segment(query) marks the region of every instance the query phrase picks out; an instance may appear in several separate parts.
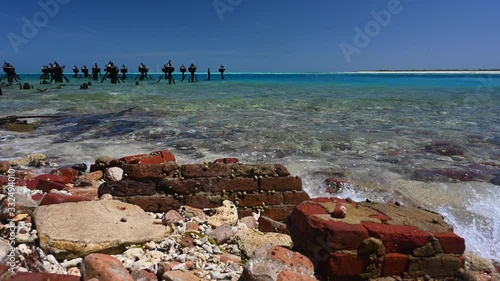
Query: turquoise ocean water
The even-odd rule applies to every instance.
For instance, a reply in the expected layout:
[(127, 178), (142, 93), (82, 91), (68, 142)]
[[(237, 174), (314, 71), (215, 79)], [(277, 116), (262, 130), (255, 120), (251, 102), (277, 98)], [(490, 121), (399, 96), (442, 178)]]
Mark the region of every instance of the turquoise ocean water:
[[(171, 86), (164, 80), (156, 84), (159, 74), (152, 74), (153, 81), (140, 81), (138, 86), (132, 81), (113, 85), (108, 81), (94, 81), (88, 90), (80, 90), (79, 85), (87, 81), (72, 78), (58, 90), (54, 84), (41, 86), (38, 74), (20, 75), (23, 81), (34, 85), (34, 90), (20, 90), (18, 85), (2, 88), (3, 94), (0, 98), (0, 116), (15, 115), (65, 115), (59, 119), (43, 119), (39, 128), (31, 133), (16, 133), (0, 129), (0, 159), (9, 159), (35, 152), (45, 153), (52, 162), (65, 165), (81, 162), (91, 163), (97, 156), (106, 155), (114, 157), (172, 148), (180, 164), (211, 161), (219, 157), (236, 157), (246, 163), (284, 163), (292, 174), (302, 176), (305, 188), (311, 196), (328, 196), (323, 181), (342, 172), (350, 184), (338, 196), (361, 200), (370, 199), (389, 202), (398, 201), (408, 205), (417, 205), (440, 212), (455, 226), (455, 231), (466, 239), (467, 249), (489, 258), (500, 259), (500, 187), (498, 183), (500, 172), (500, 74), (434, 74), (348, 73), (308, 74), (238, 73), (226, 74), (225, 81), (212, 72), (212, 80), (208, 82), (205, 74), (198, 74), (198, 83), (180, 82), (180, 76), (175, 76), (177, 84)], [(463, 152), (454, 156), (434, 154), (428, 146), (434, 143), (444, 143)], [(36, 88), (49, 89), (40, 93)]]

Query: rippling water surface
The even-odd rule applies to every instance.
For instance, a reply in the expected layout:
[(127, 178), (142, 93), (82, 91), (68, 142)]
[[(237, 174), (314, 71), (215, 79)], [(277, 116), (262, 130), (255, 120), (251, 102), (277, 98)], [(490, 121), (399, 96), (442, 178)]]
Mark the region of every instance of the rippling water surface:
[[(500, 259), (500, 171), (500, 75), (436, 74), (269, 74), (230, 74), (222, 81), (213, 75), (210, 82), (200, 74), (198, 84), (180, 83), (169, 85), (163, 81), (141, 81), (136, 86), (133, 81), (112, 85), (107, 81), (94, 81), (88, 90), (80, 90), (79, 85), (87, 81), (72, 79), (60, 89), (54, 89), (56, 85), (39, 85), (38, 75), (21, 75), (22, 81), (34, 84), (34, 90), (19, 90), (17, 85), (2, 88), (3, 94), (0, 98), (0, 116), (15, 115), (64, 115), (59, 119), (43, 119), (39, 128), (31, 133), (16, 133), (0, 129), (0, 158), (9, 159), (35, 152), (43, 152), (53, 161), (62, 165), (83, 162), (91, 163), (97, 156), (106, 155), (115, 157), (166, 148), (173, 150), (181, 163), (212, 161), (218, 157), (237, 157), (245, 163), (284, 163), (294, 175), (300, 175), (308, 192), (313, 196), (326, 196), (323, 180), (343, 173), (350, 184), (339, 196), (363, 200), (367, 198), (391, 202), (396, 200), (408, 205), (416, 205), (439, 211), (455, 226), (456, 232), (466, 238), (468, 249), (490, 258)], [(458, 151), (457, 155), (440, 155), (435, 149), (437, 144), (443, 144)], [(51, 88), (40, 93), (35, 89)]]

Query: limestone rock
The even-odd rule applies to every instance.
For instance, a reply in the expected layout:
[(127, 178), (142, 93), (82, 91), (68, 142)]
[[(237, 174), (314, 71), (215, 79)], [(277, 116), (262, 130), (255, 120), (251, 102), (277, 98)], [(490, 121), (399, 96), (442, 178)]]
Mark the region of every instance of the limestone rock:
[(215, 214), (209, 217), (207, 221), (209, 225), (210, 225), (214, 227), (218, 227), (224, 224), (234, 225), (237, 223), (238, 219), (238, 211), (234, 203), (228, 200), (224, 200), (221, 207), (215, 208)]
[(281, 246), (291, 248), (293, 244), (290, 236), (285, 234), (275, 233), (271, 232), (267, 233), (263, 233), (250, 230), (246, 231), (239, 231), (236, 235), (236, 239), (238, 246), (244, 256), (248, 257), (252, 257), (256, 249), (261, 246), (268, 244), (274, 246)]
[(112, 167), (108, 169), (107, 170), (105, 174), (105, 179), (108, 181), (119, 181), (123, 178), (124, 170), (118, 167)]
[(38, 207), (34, 213), (34, 217), (40, 239), (41, 248), (61, 258), (71, 258), (95, 252), (114, 253), (121, 251), (128, 245), (161, 240), (165, 234), (165, 226), (154, 224), (154, 219), (137, 206), (114, 200), (101, 200), (72, 203), (65, 203)]
[(22, 158), (19, 158), (10, 162), (11, 165), (23, 165), (27, 166), (32, 164), (38, 162), (46, 160), (47, 156), (41, 153), (37, 153), (35, 154), (30, 154)]

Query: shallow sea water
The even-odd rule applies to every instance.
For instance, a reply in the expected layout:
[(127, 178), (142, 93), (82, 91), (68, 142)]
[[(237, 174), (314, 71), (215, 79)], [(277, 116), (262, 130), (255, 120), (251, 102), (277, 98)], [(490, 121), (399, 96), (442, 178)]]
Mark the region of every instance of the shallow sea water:
[[(51, 161), (63, 165), (81, 162), (92, 163), (96, 157), (103, 155), (114, 157), (172, 148), (180, 163), (212, 161), (219, 157), (236, 157), (245, 163), (283, 163), (293, 175), (302, 176), (305, 190), (312, 196), (329, 196), (322, 181), (341, 172), (348, 174), (347, 180), (350, 184), (339, 196), (361, 200), (370, 199), (420, 206), (440, 212), (453, 224), (457, 233), (466, 239), (467, 249), (488, 258), (500, 259), (500, 187), (490, 182), (491, 177), (500, 174), (500, 74), (342, 74), (255, 74), (232, 73), (222, 80), (214, 74), (209, 82), (204, 75), (198, 73), (199, 83), (180, 82), (180, 77), (175, 76), (177, 84), (156, 83), (157, 74), (152, 74), (154, 80), (140, 81), (138, 86), (132, 81), (113, 85), (108, 81), (94, 81), (88, 90), (80, 90), (79, 85), (87, 81), (72, 78), (59, 89), (54, 89), (56, 85), (40, 85), (37, 75), (20, 75), (23, 81), (34, 85), (34, 90), (20, 90), (17, 85), (2, 88), (3, 94), (0, 98), (0, 116), (17, 115), (64, 115), (58, 119), (32, 119), (43, 121), (33, 133), (17, 133), (0, 129), (0, 159), (10, 159), (36, 152), (45, 153)], [(446, 142), (464, 149), (464, 157), (451, 157), (431, 153), (426, 147), (434, 142)], [(436, 170), (460, 170), (477, 174), (473, 181), (458, 181), (436, 173)], [(35, 88), (51, 88), (39, 93)]]

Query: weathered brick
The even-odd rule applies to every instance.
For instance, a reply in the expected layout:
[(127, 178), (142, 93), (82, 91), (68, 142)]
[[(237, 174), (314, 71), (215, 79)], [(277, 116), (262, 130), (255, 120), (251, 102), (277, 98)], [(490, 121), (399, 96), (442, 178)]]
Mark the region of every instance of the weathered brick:
[[(178, 210), (183, 204), (182, 202), (176, 199), (170, 195), (155, 195), (153, 196), (134, 196), (126, 198), (124, 201), (136, 205), (140, 207), (145, 211), (150, 212), (167, 212), (171, 210)], [(121, 199), (120, 197), (115, 199)]]
[(411, 256), (409, 258), (409, 263), (408, 272), (411, 277), (422, 277), (426, 275), (430, 276), (432, 278), (453, 277), (456, 272), (462, 267), (462, 260), (460, 255), (444, 254), (440, 254), (433, 257), (420, 258), (416, 258)]
[(81, 174), (82, 173), (77, 170), (72, 168), (57, 168), (59, 169), (54, 169), (49, 173), (51, 174), (59, 176), (66, 177), (67, 180), (65, 181), (60, 182), (64, 184), (74, 182), (79, 174)]
[(223, 200), (221, 195), (207, 192), (208, 193), (199, 193), (192, 195), (187, 195), (186, 198), (186, 205), (197, 208), (201, 209), (206, 208), (213, 208), (220, 207)]
[(119, 180), (121, 181), (110, 182), (106, 182), (100, 185), (98, 191), (98, 196), (100, 197), (104, 194), (110, 194), (115, 197), (143, 196), (147, 196), (156, 194), (156, 184), (151, 181), (145, 182), (141, 182), (130, 180)]
[(65, 185), (54, 181), (43, 179), (39, 179), (37, 185), (36, 184), (36, 189), (42, 190), (43, 192), (47, 192), (53, 189), (61, 190), (65, 188), (66, 187)]
[(407, 272), (409, 264), (409, 256), (404, 254), (394, 253), (389, 253), (384, 256), (384, 260), (382, 270), (382, 276), (400, 276), (405, 272)]
[(166, 161), (170, 162), (174, 162), (177, 160), (172, 152), (173, 151), (167, 150), (160, 150), (162, 151), (157, 151), (150, 153), (150, 156), (160, 156)]
[(280, 193), (276, 193), (272, 194), (248, 194), (237, 199), (239, 203), (238, 206), (243, 207), (267, 206), (280, 205), (281, 205), (283, 201), (282, 194)]
[(214, 163), (219, 163), (232, 164), (239, 163), (239, 159), (237, 158), (219, 158), (214, 161)]
[(290, 191), (295, 190), (297, 191), (302, 190), (302, 182), (301, 178), (297, 177), (271, 177), (269, 178), (264, 178), (260, 179), (259, 183), (260, 189), (265, 191), (269, 190), (282, 191)]
[(91, 201), (91, 199), (86, 198), (78, 196), (66, 195), (54, 193), (46, 193), (40, 203), (40, 205), (47, 205), (64, 203), (69, 202)]
[(310, 199), (309, 195), (304, 191), (300, 191), (294, 192), (286, 191), (288, 192), (283, 192), (283, 203), (286, 204), (296, 205), (299, 204), (304, 201)]
[[(27, 180), (26, 183), (27, 187), (32, 190), (33, 189), (37, 188), (38, 183), (40, 179), (42, 179), (46, 180), (63, 184), (66, 184), (72, 182), (72, 180), (68, 179), (68, 177), (62, 175), (54, 174), (42, 174), (37, 176), (33, 179)], [(18, 179), (17, 178), (15, 184), (18, 185), (22, 185), (24, 184), (24, 180)], [(6, 179), (4, 181), (6, 185), (7, 183), (7, 177), (3, 176), (0, 176)]]
[(452, 232), (441, 233), (437, 233), (433, 232), (431, 234), (438, 240), (444, 253), (447, 254), (463, 254), (465, 251), (466, 246), (465, 245), (465, 239), (459, 236)]
[(172, 177), (177, 172), (178, 168), (177, 164), (174, 162), (168, 162), (161, 164), (128, 164), (123, 167), (125, 173), (129, 179), (137, 180), (142, 181), (147, 180), (151, 180), (158, 181), (166, 177)]
[(334, 278), (330, 280), (337, 280), (337, 278), (347, 278), (350, 280), (356, 280), (360, 279), (359, 275), (363, 273), (365, 269), (369, 262), (369, 258), (367, 256), (363, 256), (354, 254), (340, 253), (332, 253), (328, 256), (326, 261), (321, 261), (321, 259), (318, 260), (319, 267), (318, 270), (322, 276)]
[(205, 192), (209, 191), (210, 185), (209, 179), (205, 178), (193, 179), (183, 179), (183, 180), (175, 178), (165, 178), (160, 181), (159, 186), (159, 190), (166, 192), (168, 194), (185, 194), (183, 195), (200, 192)]
[(368, 232), (361, 224), (352, 224), (323, 218), (316, 216), (310, 216), (308, 219), (307, 237), (315, 239), (317, 238), (324, 242), (323, 247), (328, 247), (327, 251), (331, 252), (339, 250), (357, 250), (365, 239), (369, 238)]
[(181, 173), (182, 177), (187, 178), (192, 178), (215, 177), (231, 177), (231, 166), (227, 164), (209, 163), (207, 164), (197, 164), (181, 165)]
[(289, 234), (286, 224), (274, 220), (265, 216), (260, 216), (258, 220), (258, 230), (262, 232), (275, 232), (285, 234)]
[(160, 156), (148, 156), (146, 157), (139, 158), (131, 160), (130, 160), (128, 164), (161, 164), (165, 162), (165, 160)]
[(73, 187), (68, 188), (68, 187), (63, 190), (65, 190), (72, 194), (70, 195), (77, 196), (91, 200), (99, 199), (98, 198), (98, 189), (91, 187), (80, 188), (76, 187), (77, 188)]
[(296, 206), (292, 212), (289, 219), (287, 223), (292, 224), (300, 228), (305, 234), (305, 228), (307, 225), (308, 217), (315, 214), (322, 215), (327, 215), (328, 213), (322, 206), (315, 204), (311, 204), (307, 202), (303, 202), (303, 203)]
[(281, 221), (285, 221), (291, 213), (295, 206), (289, 205), (282, 205), (280, 206), (270, 206), (266, 207), (266, 208), (262, 214), (263, 215), (268, 217), (274, 220)]
[[(119, 161), (123, 162), (123, 163), (127, 164), (136, 159), (139, 159), (148, 156), (148, 154), (138, 154), (136, 155), (126, 156), (119, 159)], [(115, 161), (115, 159), (110, 162), (110, 167), (111, 166), (116, 163), (111, 163), (111, 162)]]
[(272, 177), (281, 175), (279, 173), (283, 175), (288, 172), (284, 166), (280, 165), (277, 166), (273, 164), (232, 164), (231, 167), (233, 174), (237, 177), (246, 177), (263, 176), (267, 176)]
[(243, 192), (243, 191), (250, 192), (258, 191), (258, 182), (252, 178), (210, 178), (210, 192), (229, 192), (233, 191), (238, 192), (238, 191)]
[(393, 225), (370, 223), (364, 223), (363, 226), (367, 229), (371, 236), (382, 240), (387, 253), (397, 253), (410, 254), (417, 248), (421, 247), (430, 242), (432, 238), (431, 234), (425, 232), (414, 226)]
[(248, 216), (252, 216), (253, 210), (248, 208), (238, 208), (238, 216), (239, 218), (243, 218)]

